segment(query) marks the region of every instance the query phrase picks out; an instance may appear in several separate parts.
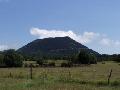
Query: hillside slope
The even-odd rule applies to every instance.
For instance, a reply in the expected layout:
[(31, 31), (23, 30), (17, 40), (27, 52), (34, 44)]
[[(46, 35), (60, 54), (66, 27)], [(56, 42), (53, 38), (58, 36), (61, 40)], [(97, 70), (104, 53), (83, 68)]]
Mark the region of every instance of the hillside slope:
[(81, 44), (77, 42), (69, 37), (57, 37), (55, 38), (51, 38), (39, 39), (32, 41), (34, 42), (29, 43), (21, 48), (17, 50), (19, 51), (18, 52), (22, 53), (23, 55), (32, 56), (38, 57), (45, 56), (52, 56), (50, 57), (55, 56), (68, 56), (76, 54), (81, 50), (84, 49), (91, 53), (93, 53), (97, 55), (98, 54), (100, 54), (96, 52)]

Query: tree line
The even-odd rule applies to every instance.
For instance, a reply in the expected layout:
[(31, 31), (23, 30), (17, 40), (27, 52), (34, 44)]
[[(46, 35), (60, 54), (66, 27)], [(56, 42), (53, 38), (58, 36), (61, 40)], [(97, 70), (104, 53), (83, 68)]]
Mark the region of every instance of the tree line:
[[(96, 56), (92, 53), (90, 53), (84, 50), (82, 50), (76, 55), (64, 57), (58, 58), (60, 59), (64, 59), (68, 61), (68, 63), (63, 63), (62, 62), (61, 67), (67, 66), (70, 67), (68, 66), (73, 66), (73, 64), (97, 64), (98, 61), (113, 61), (120, 62), (120, 55), (115, 54), (113, 55), (105, 55), (105, 54), (98, 56)], [(44, 65), (44, 62), (48, 59), (52, 59), (48, 57), (50, 56), (46, 57), (42, 57), (40, 58), (32, 56), (32, 57), (22, 55), (13, 49), (9, 49), (11, 50), (5, 50), (7, 51), (0, 52), (0, 67), (22, 67), (23, 65), (23, 61), (32, 60), (30, 61), (35, 61), (40, 65)], [(53, 65), (54, 67), (54, 63), (49, 63), (50, 67), (51, 66)], [(57, 57), (52, 57), (53, 60), (57, 59)]]

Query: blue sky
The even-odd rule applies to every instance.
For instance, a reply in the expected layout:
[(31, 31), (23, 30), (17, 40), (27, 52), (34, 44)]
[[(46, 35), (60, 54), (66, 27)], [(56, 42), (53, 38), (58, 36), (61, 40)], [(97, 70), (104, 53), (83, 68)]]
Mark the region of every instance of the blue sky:
[[(120, 4), (120, 0), (0, 0), (0, 50), (2, 50), (8, 48), (13, 48), (17, 49), (22, 46), (37, 38), (43, 38), (55, 36), (54, 33), (56, 33), (58, 37), (63, 35), (63, 36), (67, 35), (81, 43), (96, 51), (100, 53), (108, 53), (106, 54), (120, 53)], [(50, 35), (48, 35), (44, 34), (46, 33)]]

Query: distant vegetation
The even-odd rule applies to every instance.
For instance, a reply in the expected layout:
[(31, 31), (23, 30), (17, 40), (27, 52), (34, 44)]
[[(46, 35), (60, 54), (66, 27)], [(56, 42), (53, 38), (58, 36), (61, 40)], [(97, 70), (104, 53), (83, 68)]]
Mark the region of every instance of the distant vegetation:
[[(79, 43), (75, 41), (69, 37), (56, 37), (58, 38), (53, 38), (39, 39), (32, 42), (28, 44), (17, 50), (14, 50), (12, 49), (1, 52), (0, 53), (0, 67), (15, 67), (30, 66), (26, 64), (28, 63), (24, 63), (24, 61), (34, 61), (36, 62), (36, 66), (46, 67), (49, 66), (55, 67), (56, 65), (55, 61), (58, 60), (63, 60), (67, 62), (61, 62), (59, 66), (64, 67), (71, 67), (82, 64), (86, 64), (88, 65), (93, 64), (97, 64), (97, 62), (111, 61), (120, 62), (120, 55), (118, 54), (111, 55), (107, 55), (105, 54), (101, 55), (98, 53)], [(49, 60), (54, 60), (51, 62), (49, 62)]]
[[(30, 57), (26, 57), (22, 55), (16, 51), (12, 49), (11, 49), (0, 53), (0, 67), (16, 67), (29, 66), (29, 64), (28, 66), (26, 62), (24, 65), (24, 61), (34, 61), (36, 62), (36, 66), (43, 67), (52, 67), (50, 66), (55, 67), (55, 66), (66, 67), (71, 67), (82, 64), (97, 64), (97, 62), (112, 61), (116, 61), (114, 62), (120, 63), (120, 55), (99, 55), (98, 58), (95, 54), (87, 52), (86, 50), (82, 50), (77, 54), (71, 57), (67, 57), (66, 59), (57, 59), (53, 57), (52, 58), (52, 59), (48, 57), (46, 60), (46, 58)], [(62, 62), (58, 65), (56, 65), (55, 61), (58, 60), (60, 61), (63, 60), (67, 62)], [(52, 62), (49, 62), (49, 60), (52, 60)], [(61, 58), (63, 58), (62, 56)]]
[[(23, 61), (36, 61), (39, 66), (55, 66), (55, 63), (54, 62), (50, 62), (46, 65), (45, 65), (48, 60), (49, 59), (34, 57), (24, 57), (16, 51), (11, 49), (9, 50), (7, 50), (0, 54), (0, 63), (1, 67), (19, 67), (23, 66)], [(97, 58), (94, 56), (96, 55), (90, 54), (89, 53), (85, 51), (81, 51), (81, 52), (74, 56), (75, 57), (70, 58), (66, 58), (66, 60), (67, 62), (60, 63), (62, 64), (59, 66), (64, 67), (72, 67), (74, 63), (75, 64), (96, 64), (97, 62)], [(54, 60), (57, 58), (53, 59), (55, 58), (52, 59)]]

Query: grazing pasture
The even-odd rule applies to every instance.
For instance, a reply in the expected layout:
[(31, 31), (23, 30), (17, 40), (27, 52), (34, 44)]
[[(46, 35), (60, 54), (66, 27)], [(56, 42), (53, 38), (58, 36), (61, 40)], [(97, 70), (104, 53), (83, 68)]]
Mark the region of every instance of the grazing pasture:
[[(87, 66), (73, 67), (69, 68), (59, 67), (39, 67), (33, 68), (33, 73), (32, 71), (33, 78), (31, 81), (30, 76), (30, 68), (0, 68), (0, 90), (120, 90), (120, 64), (113, 62), (105, 62), (104, 64), (100, 62), (100, 63), (92, 65)], [(112, 72), (110, 80), (110, 84), (108, 86), (108, 77), (112, 68)]]

